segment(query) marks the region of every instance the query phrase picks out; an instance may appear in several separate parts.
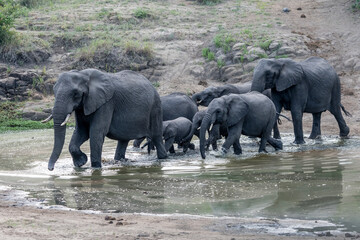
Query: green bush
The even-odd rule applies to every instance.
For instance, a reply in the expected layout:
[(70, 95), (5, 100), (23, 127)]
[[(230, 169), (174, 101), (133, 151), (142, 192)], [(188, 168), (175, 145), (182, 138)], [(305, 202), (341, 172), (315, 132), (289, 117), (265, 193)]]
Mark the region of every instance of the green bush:
[(360, 9), (360, 0), (355, 0), (353, 6), (354, 9)]
[(198, 3), (205, 5), (213, 5), (221, 2), (221, 0), (197, 0)]
[(11, 29), (13, 26), (15, 15), (19, 7), (20, 6), (13, 1), (7, 0), (0, 0), (0, 44), (3, 44), (10, 41), (13, 37), (14, 33)]
[(141, 8), (137, 8), (134, 13), (134, 16), (139, 19), (142, 19), (150, 17), (151, 15), (147, 9)]
[(203, 48), (202, 51), (202, 56), (209, 61), (215, 60), (215, 53), (213, 52), (208, 48)]

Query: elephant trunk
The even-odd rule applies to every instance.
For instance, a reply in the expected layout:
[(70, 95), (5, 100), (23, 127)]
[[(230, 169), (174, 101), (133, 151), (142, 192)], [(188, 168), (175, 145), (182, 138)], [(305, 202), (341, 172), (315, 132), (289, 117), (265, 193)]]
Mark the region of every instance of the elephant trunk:
[(199, 104), (200, 98), (200, 94), (199, 93), (195, 93), (197, 94), (192, 95), (192, 99), (198, 106)]
[(209, 113), (207, 113), (204, 117), (201, 124), (200, 131), (200, 148), (201, 156), (204, 160), (206, 158), (205, 151), (206, 138), (205, 137), (206, 132), (209, 128), (211, 123), (211, 114)]
[(66, 124), (63, 124), (65, 119), (66, 119), (68, 114), (66, 111), (62, 110), (63, 108), (64, 107), (59, 107), (59, 103), (55, 103), (55, 105), (53, 109), (54, 131), (54, 143), (53, 150), (48, 163), (48, 170), (52, 171), (54, 168), (54, 166), (60, 155), (62, 151), (65, 139), (66, 129)]
[(262, 81), (257, 80), (253, 80), (251, 88), (251, 91), (256, 91), (260, 93), (262, 93), (265, 89), (265, 85), (260, 82)]
[(180, 141), (183, 142), (191, 141), (191, 139), (193, 136), (195, 132), (198, 127), (197, 124), (193, 123), (192, 126), (191, 130), (186, 137), (185, 137)]

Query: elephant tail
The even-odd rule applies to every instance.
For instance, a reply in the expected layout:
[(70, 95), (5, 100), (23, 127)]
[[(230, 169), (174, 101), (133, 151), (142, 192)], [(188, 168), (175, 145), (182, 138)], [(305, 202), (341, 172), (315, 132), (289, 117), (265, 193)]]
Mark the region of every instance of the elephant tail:
[(346, 116), (351, 117), (352, 117), (352, 114), (346, 110), (344, 106), (341, 104), (340, 105), (340, 106)]
[(292, 120), (286, 116), (282, 114), (278, 113), (276, 113), (277, 115), (277, 120), (279, 125), (283, 124), (282, 123), (281, 119), (279, 118), (280, 116), (291, 122), (292, 122)]

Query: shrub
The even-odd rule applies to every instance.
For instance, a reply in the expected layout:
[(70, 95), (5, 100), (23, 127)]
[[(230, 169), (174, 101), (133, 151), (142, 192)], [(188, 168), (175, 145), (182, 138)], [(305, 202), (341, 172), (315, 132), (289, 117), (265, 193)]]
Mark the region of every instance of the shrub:
[(221, 2), (221, 0), (197, 0), (198, 3), (205, 5), (213, 5)]
[(134, 15), (136, 18), (143, 19), (151, 16), (147, 9), (141, 8), (137, 8), (134, 13)]
[(351, 6), (355, 9), (360, 9), (360, 0), (355, 0), (353, 5)]
[(19, 5), (12, 1), (8, 0), (0, 0), (0, 44), (3, 44), (10, 41), (14, 34), (14, 32), (10, 30), (13, 26), (15, 16), (14, 16), (19, 7)]
[(233, 35), (227, 34), (219, 34), (214, 37), (214, 43), (217, 48), (222, 48), (225, 54), (231, 50), (231, 44), (236, 41), (235, 40), (232, 36)]

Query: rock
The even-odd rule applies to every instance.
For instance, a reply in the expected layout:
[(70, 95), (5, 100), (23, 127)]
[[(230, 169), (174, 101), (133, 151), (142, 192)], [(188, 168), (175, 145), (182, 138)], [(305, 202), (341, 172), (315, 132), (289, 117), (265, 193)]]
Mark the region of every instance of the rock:
[(355, 71), (360, 71), (360, 62), (357, 62), (353, 69)]
[(112, 220), (116, 220), (116, 218), (111, 216), (107, 216), (109, 215), (105, 216), (105, 220), (107, 221)]
[(290, 12), (291, 10), (289, 8), (285, 7), (285, 9), (284, 7), (282, 11), (286, 13)]
[(244, 71), (248, 73), (253, 71), (257, 65), (259, 63), (257, 62), (253, 62), (246, 64), (244, 67)]
[(237, 51), (241, 51), (248, 46), (247, 45), (246, 43), (237, 43), (232, 47), (232, 51), (236, 52)]
[(191, 66), (189, 70), (190, 74), (195, 76), (196, 77), (201, 77), (204, 73), (204, 67), (203, 67), (199, 65), (193, 65), (195, 66)]
[(243, 68), (239, 65), (230, 65), (232, 66), (227, 66), (223, 68), (222, 78), (226, 79), (230, 79), (237, 76), (241, 76), (243, 73)]
[(204, 75), (205, 79), (218, 80), (220, 79), (220, 72), (216, 62), (212, 61), (205, 65), (204, 71)]
[(359, 63), (360, 59), (359, 61), (359, 58), (356, 57), (352, 57), (350, 58), (344, 62), (345, 69), (346, 68), (352, 68), (356, 65), (355, 64)]
[(277, 55), (286, 55), (295, 53), (295, 49), (291, 47), (288, 47), (284, 46), (280, 48), (277, 50)]
[(46, 119), (49, 115), (48, 113), (38, 112), (23, 112), (22, 114), (22, 118), (26, 120), (40, 121)]
[(280, 42), (276, 41), (273, 41), (269, 46), (269, 50), (272, 52), (280, 48), (281, 46)]

